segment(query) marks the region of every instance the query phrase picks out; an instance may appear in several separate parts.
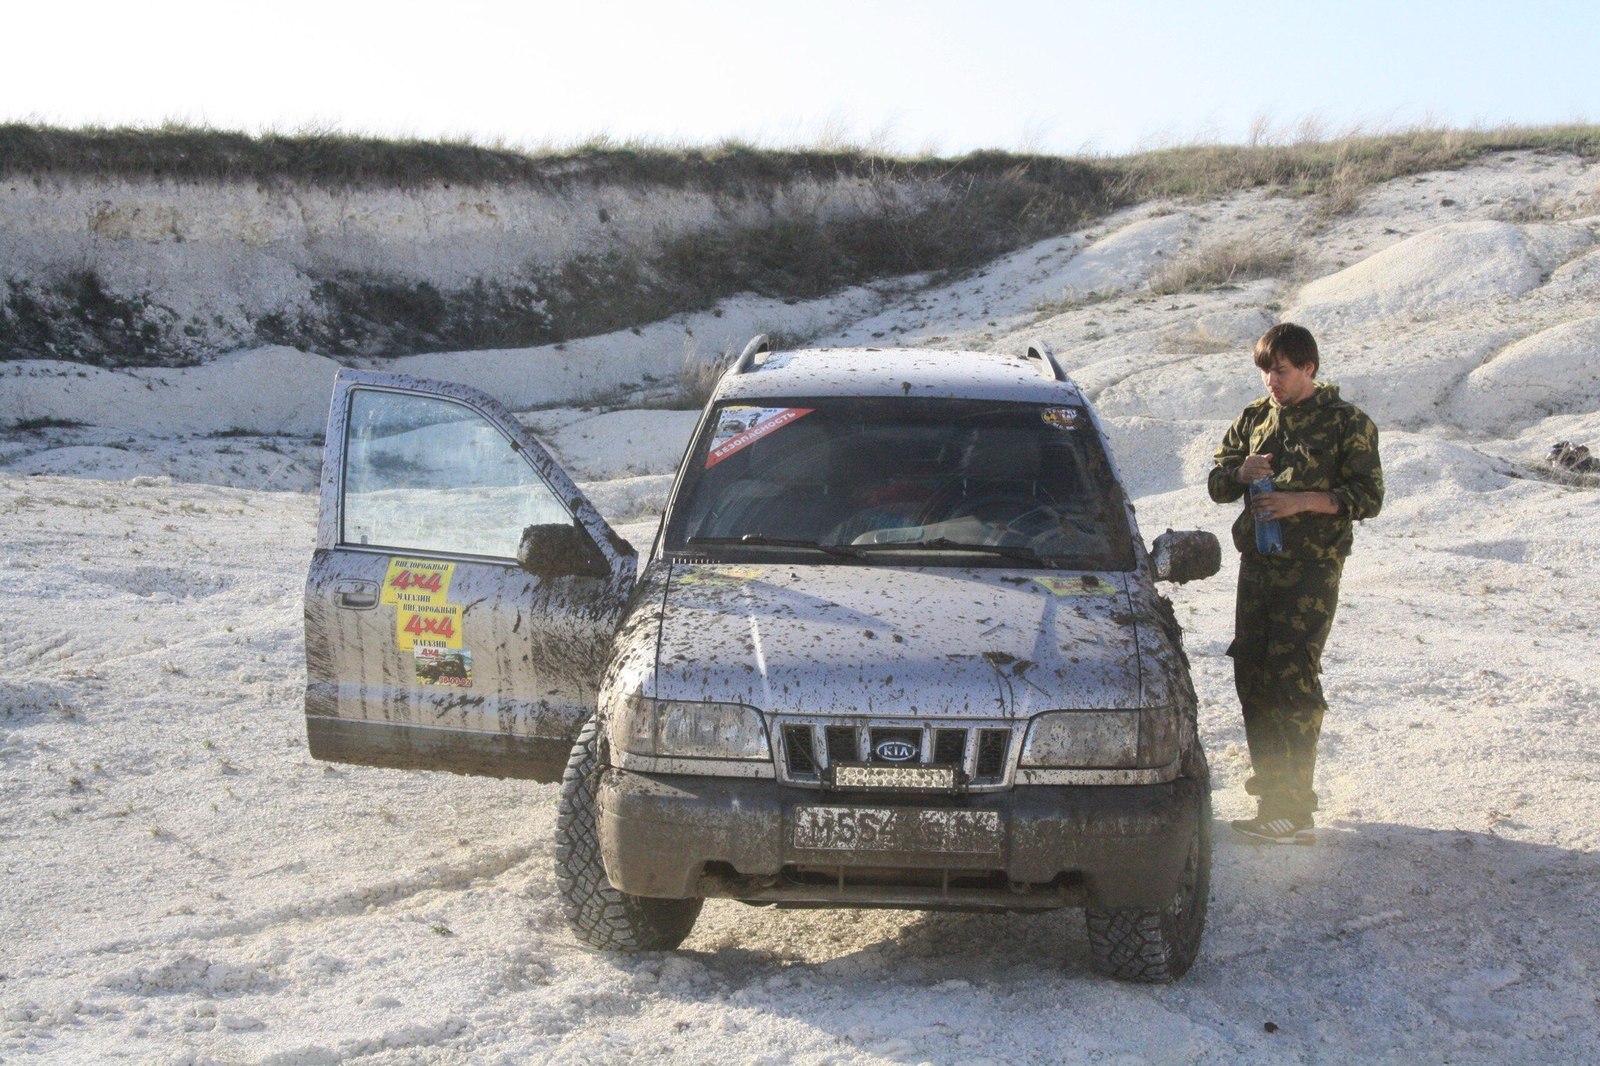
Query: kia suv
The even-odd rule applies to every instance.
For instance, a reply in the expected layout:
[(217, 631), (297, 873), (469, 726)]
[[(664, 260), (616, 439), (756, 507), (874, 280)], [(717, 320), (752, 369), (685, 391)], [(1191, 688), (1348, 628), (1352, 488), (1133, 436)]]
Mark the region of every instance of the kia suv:
[(769, 905), (1029, 911), (1081, 907), (1095, 964), (1124, 979), (1169, 982), (1191, 966), (1203, 932), (1210, 868), (1209, 782), (1181, 632), (1156, 583), (1215, 574), (1221, 550), (1209, 532), (1166, 533), (1147, 551), (1095, 411), (1042, 344), (1021, 355), (862, 347), (774, 352), (758, 337), (723, 374), (690, 442), (643, 566), (523, 425), (491, 399), (461, 386), (346, 370), (336, 380), (322, 484), (322, 513), (306, 596), (307, 729), (315, 757), (561, 781), (556, 850), (559, 891), (574, 935), (599, 950), (668, 950), (687, 937), (706, 897)]

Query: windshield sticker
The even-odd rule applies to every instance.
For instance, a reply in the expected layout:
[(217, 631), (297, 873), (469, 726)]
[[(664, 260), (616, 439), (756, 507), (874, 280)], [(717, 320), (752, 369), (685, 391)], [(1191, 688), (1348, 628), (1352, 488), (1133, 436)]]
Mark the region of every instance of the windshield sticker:
[(1053, 595), (1058, 597), (1111, 595), (1121, 591), (1118, 587), (1093, 575), (1084, 575), (1080, 577), (1038, 577), (1033, 580)]
[(1060, 430), (1073, 430), (1077, 427), (1080, 409), (1071, 407), (1046, 408), (1041, 415), (1045, 424)]
[(765, 574), (767, 568), (755, 566), (724, 566), (713, 569), (695, 569), (685, 568), (678, 574), (676, 580), (681, 584), (707, 586), (727, 586), (736, 585), (759, 578)]
[(472, 652), (466, 649), (452, 650), (418, 646), (414, 650), (415, 676), (418, 685), (438, 685), (465, 688), (473, 688), (472, 673)]
[(401, 558), (392, 558), (385, 576), (381, 597), (381, 604), (393, 606), (423, 604), (439, 604), (445, 602), (455, 566), (451, 563)]
[(437, 603), (433, 604), (401, 604), (397, 612), (397, 646), (403, 651), (414, 651), (421, 648), (460, 650), (463, 646), (461, 621), (463, 608), (460, 604)]
[(758, 440), (810, 413), (814, 409), (786, 408), (765, 408), (749, 406), (724, 407), (719, 413), (719, 419), (712, 438), (706, 465), (708, 469)]

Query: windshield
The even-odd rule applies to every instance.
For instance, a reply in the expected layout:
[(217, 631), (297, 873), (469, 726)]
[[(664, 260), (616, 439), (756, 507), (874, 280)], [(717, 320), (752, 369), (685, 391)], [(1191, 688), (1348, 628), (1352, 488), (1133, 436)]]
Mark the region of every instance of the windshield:
[(746, 559), (780, 554), (815, 562), (1023, 566), (1094, 570), (1128, 570), (1134, 565), (1123, 499), (1084, 408), (988, 401), (837, 397), (718, 405), (691, 452), (690, 464), (667, 523), (666, 550), (715, 559)]

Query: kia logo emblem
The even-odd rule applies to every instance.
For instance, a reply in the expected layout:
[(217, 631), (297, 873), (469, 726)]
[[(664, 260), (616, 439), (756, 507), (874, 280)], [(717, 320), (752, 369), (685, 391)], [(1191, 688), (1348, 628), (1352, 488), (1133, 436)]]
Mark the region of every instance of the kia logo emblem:
[(886, 761), (899, 762), (910, 760), (916, 755), (916, 747), (910, 743), (902, 740), (889, 740), (879, 743), (874, 749), (877, 755)]

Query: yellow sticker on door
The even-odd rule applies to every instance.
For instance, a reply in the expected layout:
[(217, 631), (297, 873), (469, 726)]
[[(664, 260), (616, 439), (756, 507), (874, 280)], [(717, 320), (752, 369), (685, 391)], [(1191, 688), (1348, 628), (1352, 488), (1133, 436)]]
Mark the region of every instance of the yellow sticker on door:
[(397, 645), (401, 650), (410, 651), (420, 648), (449, 649), (457, 650), (462, 648), (462, 605), (440, 603), (436, 604), (400, 604), (397, 613)]
[(453, 563), (401, 558), (392, 558), (385, 576), (381, 597), (382, 604), (394, 606), (426, 604), (441, 604), (445, 602), (455, 567)]

